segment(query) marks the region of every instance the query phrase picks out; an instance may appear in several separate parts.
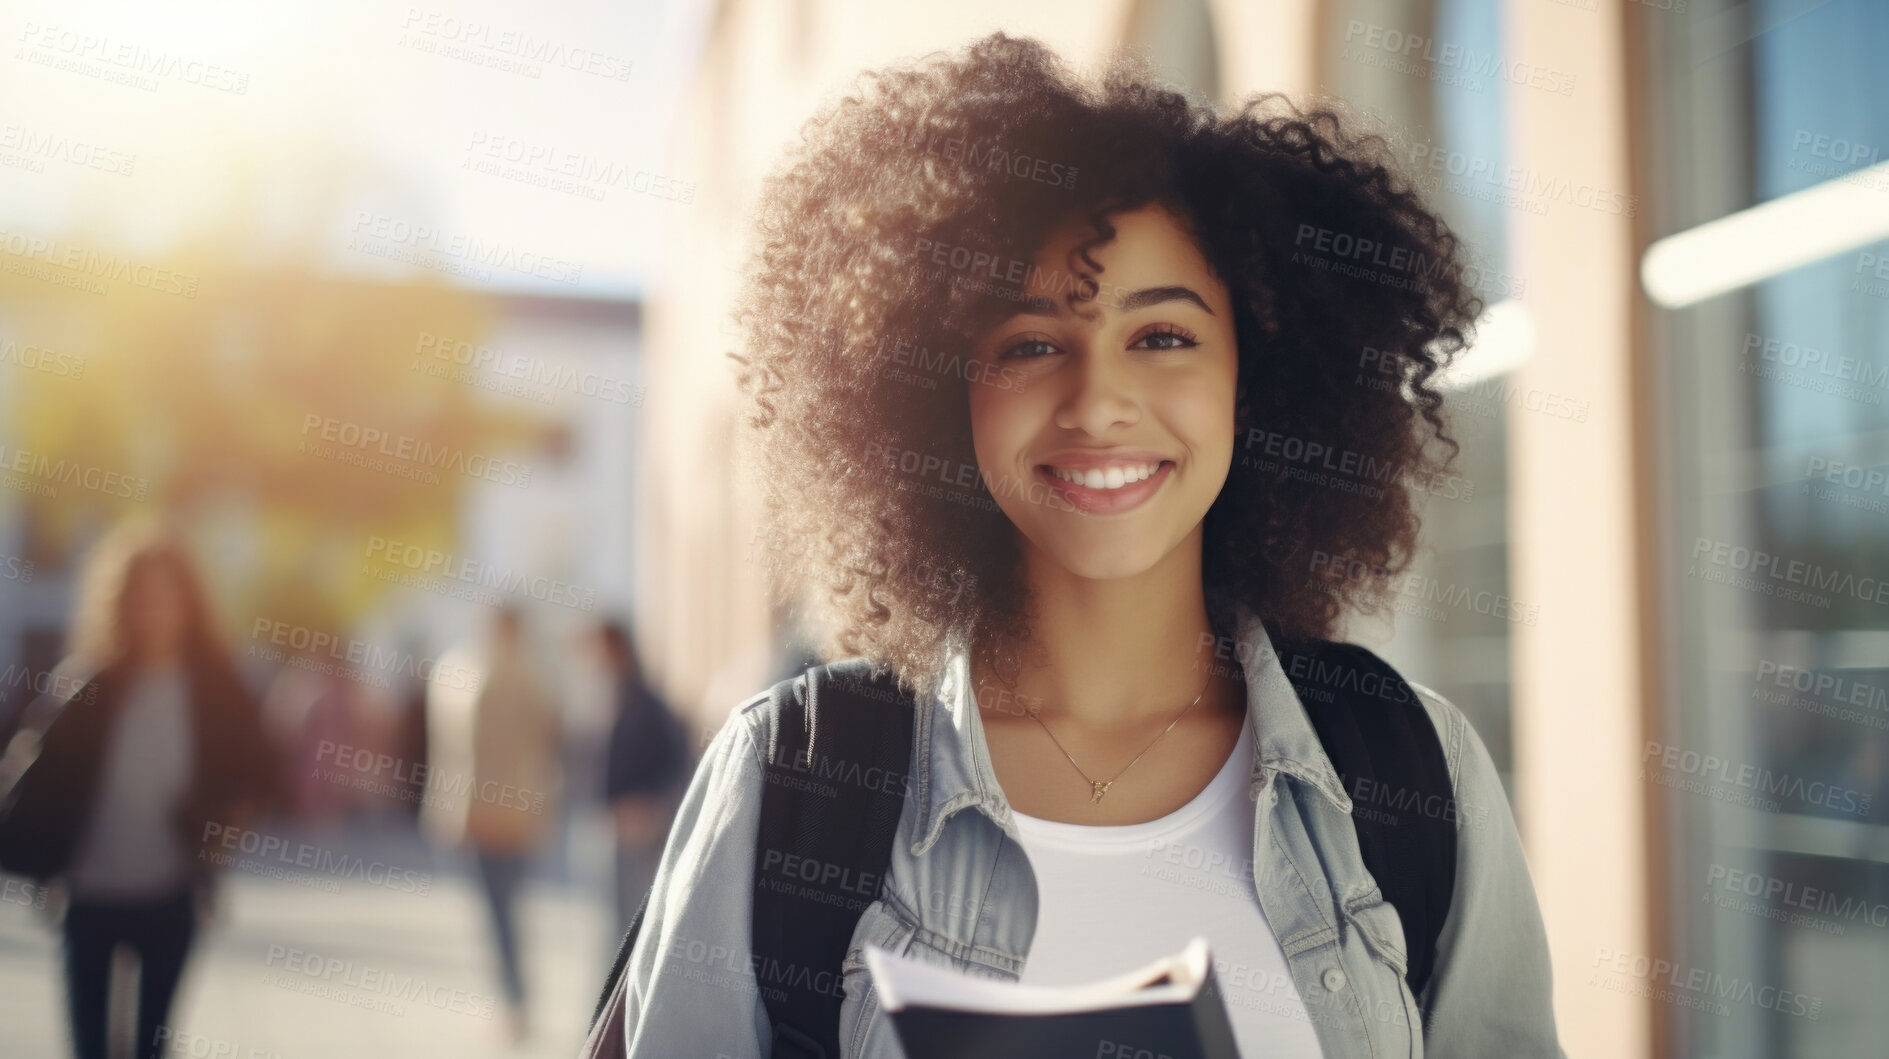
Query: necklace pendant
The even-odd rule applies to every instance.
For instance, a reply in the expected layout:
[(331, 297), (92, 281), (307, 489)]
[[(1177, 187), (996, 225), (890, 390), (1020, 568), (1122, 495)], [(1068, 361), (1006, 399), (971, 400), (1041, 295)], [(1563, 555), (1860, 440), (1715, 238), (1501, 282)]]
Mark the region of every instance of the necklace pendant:
[(1099, 802), (1111, 785), (1113, 781), (1091, 781), (1092, 793), (1091, 804)]

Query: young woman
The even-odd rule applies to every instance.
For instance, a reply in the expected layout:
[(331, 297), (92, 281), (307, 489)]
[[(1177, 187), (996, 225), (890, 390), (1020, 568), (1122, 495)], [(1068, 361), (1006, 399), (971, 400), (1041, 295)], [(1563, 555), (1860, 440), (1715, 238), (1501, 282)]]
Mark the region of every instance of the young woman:
[(130, 526), (107, 538), (92, 559), (73, 626), (74, 666), (92, 674), (43, 729), (36, 758), (21, 778), (7, 816), (7, 845), (37, 876), (62, 883), (67, 896), (63, 927), (68, 1011), (75, 1054), (83, 1059), (123, 1054), (107, 1040), (113, 956), (125, 949), (138, 964), (134, 1055), (156, 1057), (170, 1035), (162, 1032), (214, 878), (218, 836), (246, 826), (277, 794), (273, 748), (264, 740), (255, 705), (219, 639), (198, 574), (185, 545), (161, 533)]
[[(1513, 821), (1487, 750), (1450, 702), (1417, 689), (1446, 754), (1459, 834), (1454, 893), (1423, 996), (1410, 994), (1401, 921), (1362, 864), (1348, 797), (1273, 649), (1280, 638), (1331, 638), (1345, 609), (1381, 610), (1419, 535), (1411, 487), (1444, 471), (1456, 452), (1429, 380), (1457, 350), (1477, 309), (1456, 239), (1384, 161), (1383, 145), (1346, 136), (1336, 117), (1265, 97), (1230, 115), (1163, 90), (1125, 64), (1094, 85), (1075, 80), (1040, 44), (994, 35), (963, 53), (873, 75), (815, 123), (762, 193), (758, 246), (740, 309), (749, 338), (740, 360), (776, 527), (792, 541), (805, 608), (829, 659), (858, 654), (886, 663), (919, 698), (910, 780), (889, 869), (844, 961), (840, 1040), (845, 1057), (902, 1054), (858, 955), (867, 944), (985, 977), (1045, 983), (1090, 982), (1208, 937), (1240, 1049), (1248, 1056), (1558, 1056), (1544, 931)], [(628, 1055), (768, 1055), (767, 979), (746, 960), (763, 752), (760, 696), (741, 704), (704, 757), (672, 831), (628, 971)]]

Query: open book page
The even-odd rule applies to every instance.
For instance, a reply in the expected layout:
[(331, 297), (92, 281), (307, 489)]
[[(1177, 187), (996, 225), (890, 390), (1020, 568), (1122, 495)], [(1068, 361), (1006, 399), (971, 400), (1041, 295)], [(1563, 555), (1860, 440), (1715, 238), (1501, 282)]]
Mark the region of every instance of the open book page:
[(1029, 985), (976, 977), (909, 959), (869, 945), (863, 954), (883, 1006), (888, 1012), (920, 1007), (999, 1014), (1057, 1014), (1190, 1001), (1199, 990), (1208, 970), (1208, 946), (1205, 937), (1194, 937), (1179, 954), (1164, 957), (1138, 969), (1092, 983), (1070, 986)]

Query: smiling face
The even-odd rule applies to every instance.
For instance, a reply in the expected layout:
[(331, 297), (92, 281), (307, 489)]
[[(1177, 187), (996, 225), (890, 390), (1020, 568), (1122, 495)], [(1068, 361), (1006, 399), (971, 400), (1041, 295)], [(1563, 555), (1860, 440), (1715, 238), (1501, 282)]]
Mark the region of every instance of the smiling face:
[(1094, 237), (1086, 218), (1059, 229), (1036, 255), (1027, 294), (1036, 299), (980, 334), (973, 354), (991, 374), (1017, 381), (1010, 387), (971, 385), (970, 410), (976, 460), (999, 505), (1024, 538), (1024, 551), (1049, 558), (1075, 576), (1094, 579), (1124, 578), (1147, 571), (1195, 533), (1228, 477), (1234, 444), (1238, 357), (1229, 295), (1180, 221), (1158, 205), (1112, 215), (1115, 238), (1087, 252), (1101, 267), (1099, 297), (1069, 306), (1068, 250)]

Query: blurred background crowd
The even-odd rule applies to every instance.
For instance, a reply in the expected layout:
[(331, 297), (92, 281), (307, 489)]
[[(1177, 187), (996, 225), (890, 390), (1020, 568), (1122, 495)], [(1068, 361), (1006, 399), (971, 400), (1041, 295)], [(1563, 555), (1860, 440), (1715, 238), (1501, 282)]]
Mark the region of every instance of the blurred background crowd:
[(25, 3), (0, 11), (0, 738), (0, 794), (50, 807), (8, 841), (0, 917), (0, 1051), (20, 1056), (103, 1055), (136, 1035), (172, 1055), (571, 1054), (693, 763), (732, 705), (810, 660), (768, 573), (790, 547), (757, 524), (759, 488), (745, 476), (727, 311), (755, 187), (799, 126), (861, 71), (1003, 30), (1044, 39), (1080, 67), (1133, 47), (1182, 90), (1226, 103), (1265, 89), (1332, 104), (1377, 133), (1473, 251), (1488, 315), (1450, 393), (1462, 477), (1429, 497), (1423, 558), (1402, 582), (1397, 613), (1348, 632), (1462, 707), (1489, 746), (1514, 801), (1554, 952), (1557, 1018), (1570, 1056), (1881, 1055), (1889, 980), (1889, 374), (1889, 7), (1866, 0), (1126, 0), (884, 5), (863, 0), (733, 0), (149, 5)]

